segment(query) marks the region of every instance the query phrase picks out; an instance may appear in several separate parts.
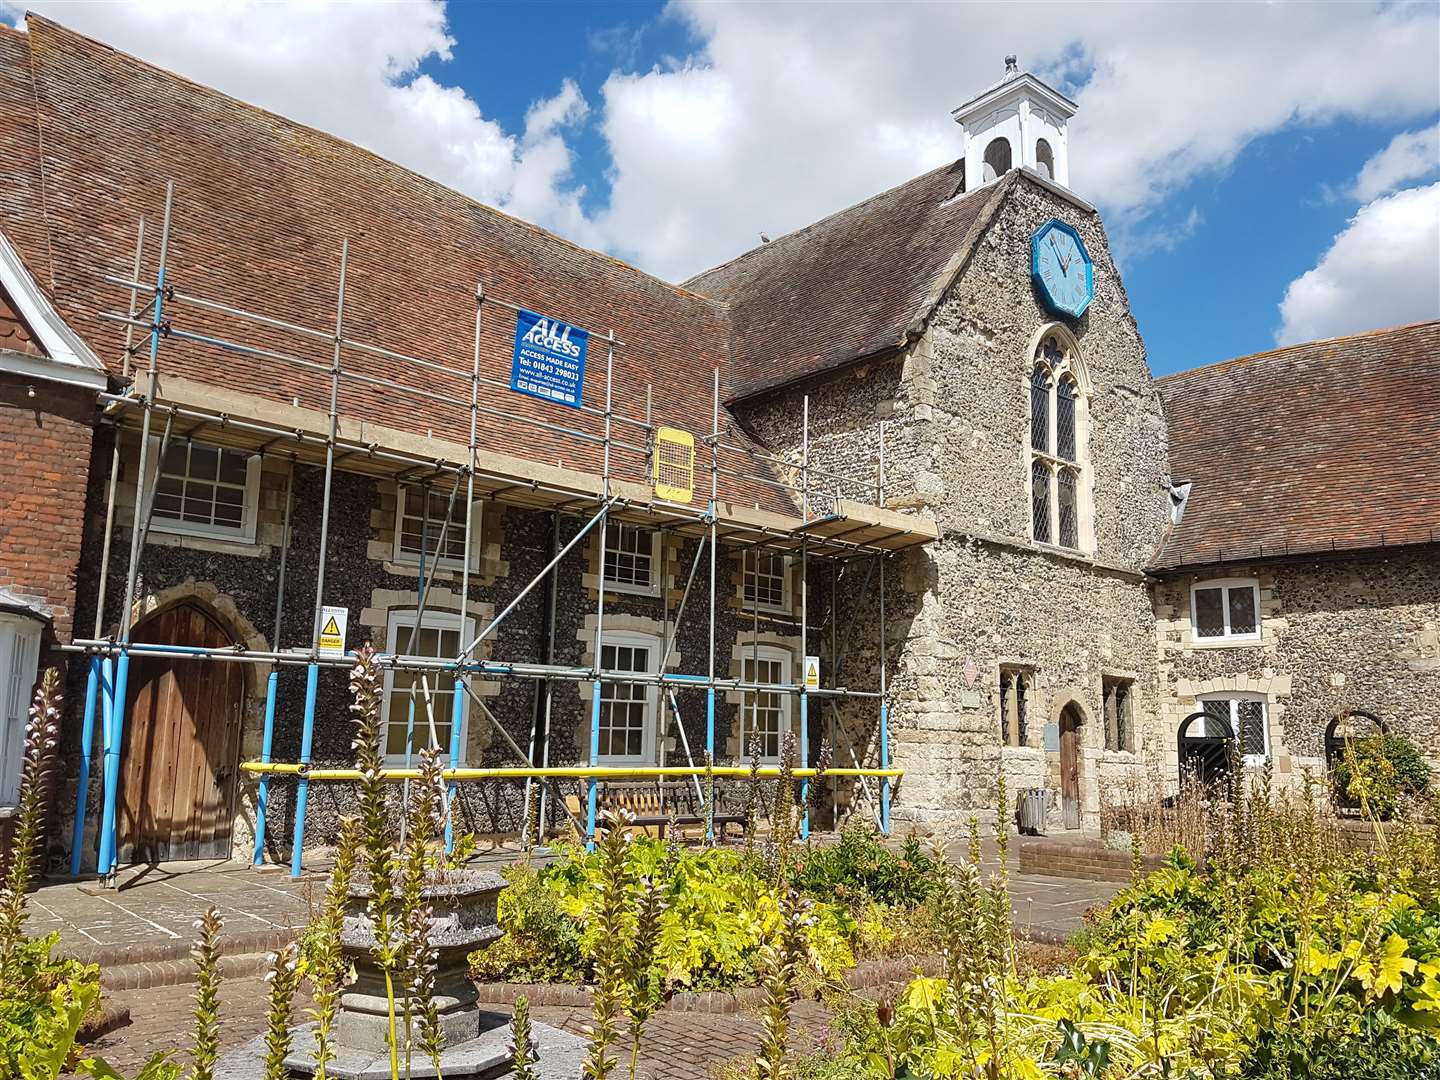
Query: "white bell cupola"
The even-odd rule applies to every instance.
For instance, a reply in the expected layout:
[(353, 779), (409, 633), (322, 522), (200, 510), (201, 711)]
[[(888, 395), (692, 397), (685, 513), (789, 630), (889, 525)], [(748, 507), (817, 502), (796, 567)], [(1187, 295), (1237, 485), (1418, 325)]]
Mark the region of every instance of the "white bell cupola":
[(1005, 77), (982, 93), (951, 112), (962, 128), (964, 141), (965, 189), (969, 192), (1015, 168), (1026, 167), (1063, 186), (1069, 188), (1067, 125), (1078, 108), (1075, 103), (1030, 73), (1020, 71), (1015, 55), (1005, 57)]

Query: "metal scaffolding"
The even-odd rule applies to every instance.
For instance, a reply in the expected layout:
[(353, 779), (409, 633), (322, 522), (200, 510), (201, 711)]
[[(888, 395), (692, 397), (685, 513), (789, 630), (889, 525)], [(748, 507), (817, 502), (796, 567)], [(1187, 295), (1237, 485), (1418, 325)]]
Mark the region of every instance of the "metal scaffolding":
[[(709, 450), (709, 497), (703, 508), (664, 498), (620, 474), (652, 476), (657, 430), (648, 386), (643, 418), (616, 409), (614, 372), (616, 349), (625, 347), (612, 330), (587, 332), (605, 346), (604, 408), (578, 403), (601, 426), (599, 434), (487, 401), (483, 392), (511, 385), (484, 373), (481, 344), (486, 312), (526, 310), (477, 286), (469, 369), (399, 352), (346, 336), (349, 241), (341, 240), (332, 330), (300, 325), (187, 291), (167, 276), (174, 189), (167, 183), (155, 279), (142, 283), (146, 222), (139, 222), (132, 273), (104, 279), (129, 295), (125, 310), (100, 315), (125, 327), (124, 392), (100, 394), (105, 418), (115, 426), (93, 635), (64, 648), (89, 656), (71, 871), (79, 873), (97, 706), (102, 734), (103, 785), (98, 872), (112, 881), (117, 865), (117, 803), (131, 658), (161, 657), (192, 662), (259, 664), (268, 667), (260, 759), (241, 765), (245, 774), (259, 777), (253, 862), (263, 862), (271, 779), (295, 779), (291, 873), (301, 873), (309, 783), (356, 778), (353, 770), (312, 768), (317, 693), (322, 670), (353, 667), (352, 657), (324, 655), (319, 646), (331, 524), (332, 483), (337, 470), (425, 485), (414, 645), (460, 491), (471, 510), (479, 497), (554, 516), (552, 557), (452, 659), (399, 651), (377, 655), (381, 668), (412, 673), (404, 768), (386, 769), (385, 778), (410, 783), (418, 706), (427, 718), (425, 744), (438, 749), (430, 679), (454, 678), (448, 748), (446, 845), (454, 843), (449, 805), (460, 782), (521, 779), (541, 784), (542, 800), (560, 778), (581, 781), (586, 789), (584, 835), (594, 836), (600, 781), (620, 776), (731, 777), (751, 770), (716, 764), (716, 693), (764, 694), (792, 695), (799, 700), (803, 831), (809, 833), (809, 705), (813, 697), (831, 706), (831, 732), (842, 729), (836, 707), (845, 698), (877, 703), (879, 768), (867, 768), (850, 744), (851, 768), (829, 769), (828, 775), (858, 777), (867, 797), (871, 778), (880, 782), (877, 822), (888, 833), (891, 786), (900, 771), (890, 768), (885, 635), (885, 562), (897, 551), (935, 538), (928, 523), (885, 510), (884, 424), (878, 426), (878, 470), (873, 478), (851, 478), (811, 463), (809, 396), (804, 396), (799, 460), (768, 454), (728, 439), (721, 421), (720, 369), (712, 370), (711, 430), (699, 440)], [(131, 641), (139, 574), (160, 480), (149, 459), (155, 426), (162, 425), (157, 462), (173, 440), (196, 439), (288, 462), (271, 650), (216, 648)], [(809, 648), (809, 562), (869, 560), (879, 579), (879, 684), (877, 689), (767, 682), (716, 674), (718, 551), (722, 544), (744, 552), (767, 549), (798, 557), (801, 658)], [(695, 542), (694, 557), (677, 608), (671, 613), (662, 560), (660, 578), (665, 630), (655, 673), (603, 669), (606, 539), (612, 523), (650, 527)], [(170, 341), (290, 367), (327, 381), (328, 408), (323, 417), (294, 407), (286, 423), (162, 391), (161, 346)], [(547, 577), (552, 607), (557, 583), (551, 576), (592, 532), (600, 551), (591, 666), (556, 664), (552, 640), (544, 659), (511, 662), (480, 656), (476, 651)], [(602, 687), (609, 682), (657, 687), (661, 733), (673, 713), (689, 765), (621, 768), (600, 765)], [(280, 649), (296, 466), (323, 468), (316, 583), (308, 649)], [(461, 454), (425, 453), (455, 446), (410, 432), (366, 442), (345, 433), (344, 390), (352, 386), (412, 400), (426, 410), (447, 410), (464, 419), (469, 436)], [(498, 417), (596, 447), (602, 464), (598, 477), (480, 450), (484, 417)], [(138, 427), (141, 442), (123, 602), (115, 636), (102, 637), (123, 429)], [(556, 768), (548, 765), (552, 686), (567, 681), (591, 685), (588, 765)], [(470, 684), (476, 679), (540, 680), (544, 701), (532, 718), (528, 753), (518, 745)], [(667, 671), (702, 557), (708, 559), (708, 653), (704, 674)], [(280, 667), (304, 666), (306, 681), (298, 762), (272, 761)], [(524, 768), (466, 768), (461, 765), (461, 732), (468, 702), (479, 707)], [(744, 465), (725, 478), (777, 493), (799, 516), (722, 503), (722, 454)], [(675, 697), (676, 689), (706, 690), (704, 764), (696, 764)], [(458, 597), (462, 641), (471, 590), (474, 513), (466, 512)], [(429, 542), (429, 485), (448, 479), (449, 505), (432, 555)], [(204, 315), (265, 333), (265, 346), (204, 330)], [(558, 528), (561, 516), (581, 519), (582, 526), (562, 545)], [(394, 368), (417, 371), (428, 386), (413, 385), (387, 373)], [(469, 389), (465, 397), (437, 392), (437, 376)], [(351, 358), (385, 362), (387, 376), (361, 369)], [(544, 725), (542, 763), (533, 761), (538, 727)], [(831, 590), (832, 658), (839, 597)], [(276, 335), (302, 343), (291, 349), (270, 347)], [(327, 355), (327, 363), (300, 354), (306, 345)]]

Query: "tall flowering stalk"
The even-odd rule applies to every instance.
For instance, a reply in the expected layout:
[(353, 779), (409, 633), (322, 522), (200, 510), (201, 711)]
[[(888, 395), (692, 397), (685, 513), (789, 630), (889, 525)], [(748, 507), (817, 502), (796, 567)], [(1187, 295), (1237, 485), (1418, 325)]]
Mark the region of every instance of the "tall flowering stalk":
[(359, 824), (354, 817), (341, 819), (336, 858), (326, 890), (317, 926), (315, 955), (312, 960), (313, 1006), (308, 1012), (315, 1023), (314, 1077), (318, 1080), (326, 1080), (327, 1066), (334, 1057), (334, 1048), (331, 1037), (347, 965), (340, 946), (345, 911), (361, 838)]
[(807, 949), (806, 931), (812, 921), (809, 913), (810, 903), (791, 888), (778, 897), (780, 921), (775, 937), (761, 948), (760, 959), (764, 974), (762, 984), (764, 992), (760, 1045), (756, 1061), (758, 1075), (764, 1080), (783, 1080), (792, 1073), (785, 1063), (792, 1006), (797, 994), (797, 986)]
[(593, 997), (592, 1023), (586, 1030), (591, 1045), (583, 1066), (582, 1075), (590, 1080), (607, 1080), (617, 1064), (610, 1051), (618, 1039), (618, 1021), (625, 1006), (627, 978), (625, 940), (629, 930), (630, 894), (630, 873), (628, 863), (630, 813), (622, 810), (606, 815), (603, 834), (597, 846), (600, 856), (596, 907), (593, 916), (599, 929), (595, 971), (596, 988)]
[(538, 1057), (538, 1047), (532, 1033), (528, 996), (522, 994), (517, 996), (514, 1003), (510, 1024), (511, 1040), (509, 1051), (512, 1057), (510, 1080), (539, 1080), (534, 1067)]
[(14, 836), (9, 866), (0, 893), (0, 984), (12, 982), (11, 970), (27, 916), (26, 896), (33, 872), (34, 851), (42, 832), (46, 789), (52, 756), (58, 741), (60, 695), (58, 670), (51, 668), (45, 672), (36, 688), (25, 733), (18, 827)]
[(644, 1025), (658, 1008), (662, 999), (663, 981), (653, 970), (660, 937), (661, 919), (667, 906), (664, 885), (650, 877), (642, 879), (635, 909), (635, 933), (626, 957), (626, 1008), (631, 1039), (629, 1079), (636, 1078)]
[(420, 752), (418, 762), (421, 775), (411, 803), (406, 842), (400, 858), (399, 920), (402, 939), (399, 958), (405, 995), (404, 1010), (407, 1036), (406, 1040), (407, 1072), (413, 1043), (412, 1028), (418, 1020), (418, 1042), (438, 1074), (444, 1038), (434, 997), (435, 975), (438, 957), (430, 937), (432, 909), (424, 900), (424, 890), (432, 862), (432, 849), (443, 828), (443, 760), (439, 749), (428, 748)]
[(191, 953), (197, 967), (194, 1016), (195, 1027), (190, 1080), (212, 1080), (219, 1049), (219, 993), (220, 977), (219, 968), (220, 952), (219, 935), (223, 925), (217, 909), (211, 905), (194, 924), (200, 935)]
[(291, 1040), (289, 1024), (294, 995), (299, 983), (298, 947), (293, 943), (286, 946), (272, 957), (272, 965), (265, 978), (269, 985), (265, 1040), (264, 1080), (290, 1080), (291, 1075), (284, 1063), (291, 1049)]
[(388, 1008), (388, 1040), (392, 1078), (397, 1080), (400, 1072), (398, 1048), (395, 979), (403, 946), (393, 875), (395, 856), (388, 837), (380, 719), (382, 680), (373, 647), (368, 642), (359, 651), (349, 680), (356, 733), (352, 743), (361, 777), (358, 785), (364, 868), (369, 878), (370, 893), (368, 909), (376, 942), (375, 958), (384, 975)]
[(749, 745), (749, 773), (747, 778), (744, 831), (744, 850), (748, 854), (753, 852), (755, 839), (762, 799), (762, 792), (759, 772), (761, 767), (762, 745), (759, 735), (752, 735)]

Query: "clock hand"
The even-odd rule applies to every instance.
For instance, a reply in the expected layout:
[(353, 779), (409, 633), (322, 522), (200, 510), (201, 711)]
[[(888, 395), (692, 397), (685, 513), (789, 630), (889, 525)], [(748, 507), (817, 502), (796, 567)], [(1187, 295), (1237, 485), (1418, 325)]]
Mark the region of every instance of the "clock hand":
[(1061, 267), (1062, 275), (1068, 277), (1068, 260), (1063, 253), (1062, 254), (1056, 244), (1053, 235), (1049, 237), (1052, 248), (1056, 255)]

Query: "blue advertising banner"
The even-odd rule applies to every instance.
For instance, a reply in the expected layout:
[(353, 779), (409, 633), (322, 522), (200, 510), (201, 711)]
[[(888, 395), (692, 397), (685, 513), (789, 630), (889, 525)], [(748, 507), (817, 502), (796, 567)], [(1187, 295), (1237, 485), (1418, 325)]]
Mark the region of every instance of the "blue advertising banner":
[(588, 331), (537, 313), (521, 310), (518, 314), (512, 369), (511, 388), (515, 391), (576, 408), (581, 407)]

